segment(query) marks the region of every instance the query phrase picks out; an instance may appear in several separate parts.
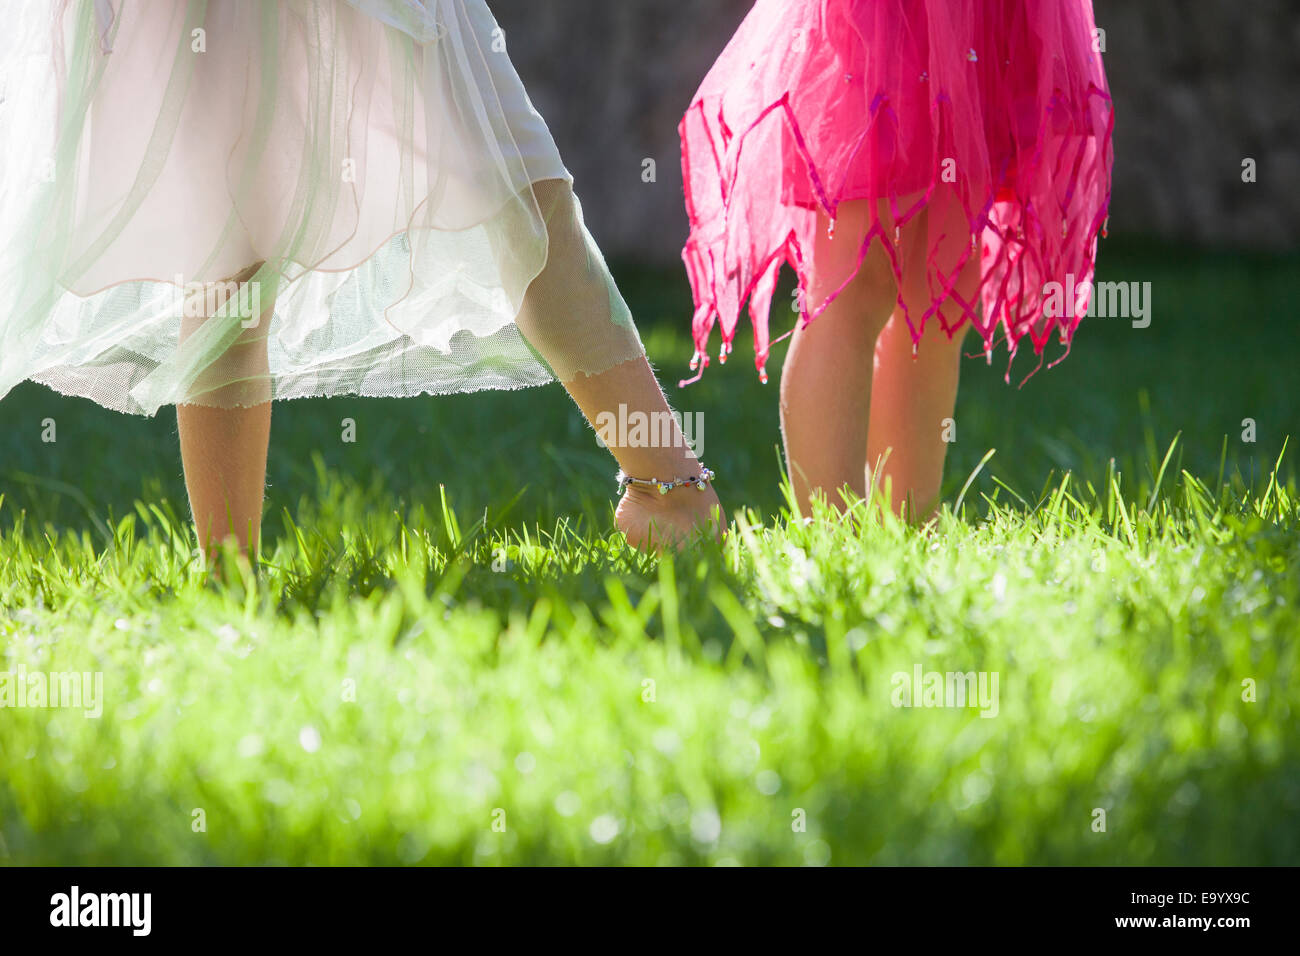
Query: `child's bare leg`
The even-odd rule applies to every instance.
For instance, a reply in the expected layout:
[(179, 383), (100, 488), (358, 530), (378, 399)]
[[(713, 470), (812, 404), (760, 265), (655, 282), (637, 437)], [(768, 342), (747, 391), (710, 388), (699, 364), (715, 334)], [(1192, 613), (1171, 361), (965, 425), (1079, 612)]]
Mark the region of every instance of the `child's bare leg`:
[(177, 414), (181, 453), (190, 504), (200, 545), (209, 557), (214, 556), (223, 540), (232, 534), (240, 552), (245, 555), (255, 554), (259, 538), (272, 405), (268, 402), (249, 408), (225, 408), (196, 405), (177, 405)]
[[(255, 554), (259, 540), (271, 415), (266, 344), (266, 324), (269, 320), (269, 309), (254, 327), (241, 331), (239, 339), (211, 368), (207, 377), (228, 379), (235, 383), (196, 395), (200, 403), (177, 405), (177, 415), (180, 446), (188, 495), (200, 546), (210, 559), (218, 553), (222, 542), (232, 535), (242, 555)], [(195, 331), (203, 320), (186, 320), (182, 340)], [(234, 282), (245, 282), (258, 268), (254, 266), (235, 277)]]
[[(864, 469), (871, 402), (875, 343), (896, 302), (896, 284), (883, 247), (875, 240), (855, 279), (810, 325), (795, 332), (785, 360), (780, 387), (780, 407), (788, 470), (798, 503), (804, 504), (823, 492), (833, 506), (843, 507), (837, 491), (847, 485), (856, 495), (865, 496), (867, 490)], [(810, 277), (809, 304), (820, 304), (850, 272), (858, 254), (870, 207), (864, 201), (841, 204), (835, 237), (828, 236), (829, 221), (820, 219)]]
[[(912, 336), (900, 309), (882, 332), (876, 347), (866, 465), (867, 474), (876, 471), (878, 486), (891, 488), (891, 506), (896, 513), (923, 520), (931, 516), (938, 506), (950, 422), (954, 415), (965, 327), (950, 339), (943, 330), (937, 313), (928, 319), (914, 356)], [(915, 323), (932, 303), (924, 266), (904, 269), (903, 298)], [(925, 264), (927, 213), (918, 218), (907, 253), (909, 262)], [(955, 284), (956, 293), (969, 303), (978, 283), (978, 261), (972, 257)], [(949, 324), (956, 324), (962, 311), (951, 299), (939, 307)], [(958, 224), (951, 225), (950, 234), (964, 238)]]
[[(618, 446), (615, 434), (603, 435), (623, 472), (636, 477), (671, 480), (700, 474), (701, 463), (687, 444), (675, 419), (670, 419), (671, 409), (645, 357), (628, 361), (596, 376), (580, 376), (563, 384), (589, 421), (597, 421), (600, 414), (626, 404), (628, 413), (643, 412), (651, 422), (671, 422), (671, 438), (657, 447)], [(710, 485), (701, 491), (691, 487), (676, 488), (666, 494), (641, 486), (630, 486), (624, 494), (616, 511), (617, 524), (635, 547), (643, 548), (669, 544), (687, 538), (693, 530), (716, 520), (715, 530), (720, 532), (724, 520), (716, 493)]]
[(944, 441), (945, 421), (954, 415), (960, 365), (962, 332), (949, 339), (933, 316), (925, 331), (914, 361), (911, 334), (900, 312), (891, 319), (877, 342), (867, 452), (867, 471), (876, 470), (878, 486), (891, 488), (891, 506), (895, 513), (925, 518), (937, 508), (948, 441)]
[[(625, 415), (644, 414), (653, 441), (619, 446), (617, 429), (600, 431), (621, 468), (633, 477), (671, 480), (700, 474), (701, 463), (689, 447), (646, 358), (631, 321), (625, 325), (615, 321), (626, 309), (611, 285), (604, 262), (588, 239), (565, 181), (544, 181), (533, 185), (548, 226), (549, 246), (547, 266), (528, 289), (518, 321), (519, 329), (550, 366), (587, 419), (600, 430), (603, 414), (619, 420), (621, 405)], [(627, 490), (617, 509), (618, 524), (635, 547), (658, 547), (686, 537), (694, 529), (708, 524), (716, 508), (719, 527), (722, 517), (714, 489), (679, 488), (665, 494), (635, 485)]]

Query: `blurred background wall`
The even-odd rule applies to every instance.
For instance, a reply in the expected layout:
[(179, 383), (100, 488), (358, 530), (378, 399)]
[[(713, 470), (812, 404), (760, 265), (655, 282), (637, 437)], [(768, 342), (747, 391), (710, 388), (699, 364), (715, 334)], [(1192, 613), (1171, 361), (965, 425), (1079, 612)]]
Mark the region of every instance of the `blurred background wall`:
[[(1110, 229), (1116, 231), (1248, 247), (1278, 248), (1300, 244), (1300, 0), (1095, 0), (1096, 23), (1107, 32), (1105, 62), (1116, 106), (1116, 161)], [(677, 260), (685, 235), (677, 125), (698, 84), (752, 4), (750, 0), (488, 0), (506, 34), (509, 52), (539, 110), (546, 118), (577, 181), (589, 224), (607, 254), (667, 263)], [(1242, 183), (1242, 161), (1256, 159), (1258, 182)], [(657, 183), (642, 183), (643, 160), (656, 160)]]

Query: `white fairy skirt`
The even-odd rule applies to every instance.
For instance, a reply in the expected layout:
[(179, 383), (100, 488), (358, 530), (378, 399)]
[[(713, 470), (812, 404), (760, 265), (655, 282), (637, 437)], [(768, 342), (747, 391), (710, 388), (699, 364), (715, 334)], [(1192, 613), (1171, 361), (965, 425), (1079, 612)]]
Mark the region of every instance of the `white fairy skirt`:
[(77, 1), (4, 5), (8, 40), (0, 40), (0, 395), (27, 378), (121, 411), (152, 415), (166, 404), (249, 405), (273, 399), (331, 395), (396, 396), (522, 387), (599, 372), (644, 353), (630, 317), (588, 232), (554, 141), (505, 53), (505, 38), (483, 0), (287, 0), (155, 0), (145, 3)]

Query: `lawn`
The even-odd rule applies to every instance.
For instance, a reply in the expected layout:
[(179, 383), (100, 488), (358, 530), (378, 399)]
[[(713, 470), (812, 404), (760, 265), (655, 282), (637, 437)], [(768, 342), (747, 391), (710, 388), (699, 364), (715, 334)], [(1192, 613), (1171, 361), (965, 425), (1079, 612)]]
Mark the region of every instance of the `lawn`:
[[(1152, 283), (1151, 327), (1101, 317), (1086, 323), (1068, 360), (1016, 387), (1030, 366), (1022, 359), (1005, 385), (1005, 357), (966, 362), (941, 523), (929, 534), (887, 520), (791, 519), (782, 494), (776, 423), (777, 375), (759, 385), (744, 332), (729, 363), (683, 391), (690, 300), (680, 271), (616, 270), (677, 408), (702, 415), (704, 452), (733, 521), (727, 540), (661, 561), (631, 552), (611, 529), (615, 466), (558, 388), (410, 400), (302, 400), (275, 406), (262, 575), (218, 590), (193, 566), (173, 417), (132, 418), (25, 384), (0, 403), (0, 675), (102, 674), (100, 708), (0, 707), (0, 861), (9, 864), (633, 863), (638, 864), (1300, 864), (1300, 651), (1300, 501), (1295, 468), (1300, 422), (1293, 284), (1300, 258), (1224, 253), (1111, 239), (1103, 246), (1100, 279)], [(985, 699), (949, 700), (950, 674), (970, 674)]]

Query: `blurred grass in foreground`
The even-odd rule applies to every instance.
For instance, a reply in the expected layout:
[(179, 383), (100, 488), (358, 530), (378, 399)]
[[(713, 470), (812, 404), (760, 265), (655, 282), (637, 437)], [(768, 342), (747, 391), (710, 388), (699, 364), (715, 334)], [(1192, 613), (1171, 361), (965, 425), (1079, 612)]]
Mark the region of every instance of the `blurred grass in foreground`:
[[(705, 862), (780, 863), (1295, 863), (1300, 861), (1300, 692), (1296, 691), (1300, 532), (1293, 450), (1281, 453), (1300, 420), (1294, 373), (1300, 354), (1287, 303), (1296, 257), (1248, 257), (1110, 242), (1099, 278), (1153, 283), (1151, 328), (1107, 318), (1086, 323), (1068, 360), (1019, 389), (1002, 384), (1005, 357), (967, 362), (948, 477), (949, 513), (931, 536), (888, 522), (788, 521), (780, 489), (775, 384), (758, 385), (741, 332), (731, 362), (670, 399), (684, 412), (704, 412), (704, 452), (735, 522), (728, 541), (663, 563), (629, 552), (610, 530), (614, 466), (557, 388), (441, 399), (297, 401), (276, 405), (263, 578), (219, 592), (193, 570), (173, 420), (127, 418), (28, 384), (0, 403), (0, 671), (102, 671), (105, 712), (0, 707), (0, 860), (9, 863)], [(619, 274), (665, 383), (686, 375), (688, 298), (680, 275), (625, 269)], [(893, 675), (922, 671), (998, 673), (997, 717), (973, 709), (895, 708)], [(357, 420), (357, 444), (340, 442), (345, 417)], [(45, 418), (56, 420), (58, 442), (40, 442)], [(1256, 421), (1257, 442), (1241, 441), (1244, 418)]]

